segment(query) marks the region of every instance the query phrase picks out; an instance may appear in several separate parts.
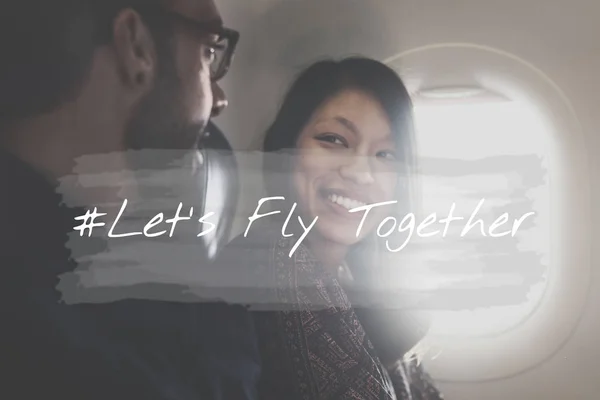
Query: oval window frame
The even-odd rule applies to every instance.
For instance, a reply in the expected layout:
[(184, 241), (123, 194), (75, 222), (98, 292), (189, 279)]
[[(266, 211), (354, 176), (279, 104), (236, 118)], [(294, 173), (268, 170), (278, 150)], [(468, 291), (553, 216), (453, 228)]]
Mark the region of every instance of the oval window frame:
[[(449, 339), (431, 345), (441, 351), (434, 357), (427, 353), (423, 362), (432, 375), (440, 382), (479, 382), (503, 379), (521, 374), (536, 367), (553, 356), (568, 342), (578, 325), (584, 312), (590, 290), (591, 262), (591, 211), (590, 166), (585, 138), (577, 115), (566, 93), (542, 70), (519, 56), (493, 47), (472, 43), (435, 43), (414, 48), (387, 58), (383, 62), (395, 69), (403, 76), (411, 92), (415, 92), (430, 77), (419, 76), (419, 72), (430, 67), (435, 56), (429, 56), (436, 51), (455, 55), (454, 60), (469, 60), (469, 65), (464, 68), (470, 75), (470, 82), (457, 82), (462, 85), (475, 83), (510, 98), (525, 98), (545, 116), (554, 135), (557, 161), (549, 176), (551, 196), (550, 213), (558, 216), (552, 221), (550, 265), (546, 290), (539, 303), (528, 317), (499, 335), (470, 338), (465, 340)], [(568, 247), (561, 248), (558, 243), (569, 243)]]

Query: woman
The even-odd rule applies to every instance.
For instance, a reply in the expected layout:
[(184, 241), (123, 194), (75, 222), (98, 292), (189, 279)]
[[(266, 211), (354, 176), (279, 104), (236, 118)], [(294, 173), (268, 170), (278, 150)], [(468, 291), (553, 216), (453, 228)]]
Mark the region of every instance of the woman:
[[(401, 205), (408, 205), (408, 187), (402, 178), (411, 165), (413, 121), (411, 101), (402, 81), (390, 68), (376, 61), (363, 58), (349, 58), (338, 62), (326, 61), (316, 63), (303, 72), (292, 86), (264, 141), (264, 172), (268, 196), (280, 198), (270, 215), (254, 223), (250, 231), (231, 242), (219, 265), (235, 266), (235, 272), (226, 275), (226, 268), (220, 270), (222, 274), (238, 280), (235, 292), (239, 300), (252, 303), (262, 365), (259, 399), (442, 399), (441, 395), (416, 363), (405, 360), (405, 354), (424, 336), (417, 326), (409, 323), (405, 313), (392, 309), (387, 311), (366, 302), (376, 300), (386, 303), (377, 289), (384, 251), (376, 235), (377, 225), (392, 213), (393, 207), (372, 208), (358, 231), (364, 212), (349, 213), (350, 209), (364, 205), (398, 200)], [(305, 231), (310, 231), (299, 245), (298, 240)], [(241, 300), (240, 285), (247, 288)]]

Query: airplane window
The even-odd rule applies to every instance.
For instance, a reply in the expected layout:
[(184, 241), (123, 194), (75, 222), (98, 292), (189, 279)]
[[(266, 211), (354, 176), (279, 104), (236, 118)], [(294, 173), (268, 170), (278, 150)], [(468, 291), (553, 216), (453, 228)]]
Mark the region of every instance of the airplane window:
[[(452, 205), (456, 208), (452, 215), (465, 219), (451, 222), (446, 234), (416, 237), (405, 250), (408, 279), (400, 280), (403, 287), (416, 288), (420, 308), (430, 313), (432, 325), (428, 336), (418, 350), (430, 372), (439, 382), (479, 382), (503, 379), (529, 371), (555, 356), (576, 332), (590, 294), (591, 270), (592, 195), (587, 182), (591, 179), (588, 149), (580, 120), (572, 101), (552, 76), (529, 61), (505, 50), (471, 43), (439, 43), (411, 49), (390, 57), (385, 61), (404, 77), (415, 104), (417, 156), (419, 170), (417, 211), (425, 218), (435, 211), (438, 219), (447, 218)], [(491, 236), (489, 230), (496, 220), (503, 222), (494, 232), (509, 234), (499, 237)], [(530, 213), (512, 235), (512, 222)], [(463, 235), (466, 221), (473, 213), (475, 224)], [(439, 231), (442, 225), (429, 224), (424, 233)]]
[[(423, 282), (428, 282), (433, 294), (431, 336), (461, 338), (501, 334), (523, 322), (535, 309), (544, 294), (549, 263), (549, 186), (548, 165), (550, 161), (548, 146), (551, 138), (542, 121), (525, 103), (495, 98), (478, 101), (459, 101), (448, 94), (440, 100), (415, 101), (416, 131), (422, 211), (424, 216), (436, 213), (439, 219), (447, 216), (454, 204), (454, 216), (465, 219), (451, 224), (447, 232), (420, 239), (423, 243), (420, 255), (426, 267)], [(507, 223), (495, 232), (510, 232), (514, 221), (526, 216), (519, 228), (502, 237), (492, 237), (489, 226), (505, 214)], [(474, 221), (481, 219), (482, 223), (475, 223), (468, 233), (464, 231), (466, 222), (478, 207)]]

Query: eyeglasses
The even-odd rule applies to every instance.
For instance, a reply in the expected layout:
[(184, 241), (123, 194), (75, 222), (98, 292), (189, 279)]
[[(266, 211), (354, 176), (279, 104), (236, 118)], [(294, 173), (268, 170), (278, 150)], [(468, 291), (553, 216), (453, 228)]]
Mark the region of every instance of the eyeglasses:
[(208, 23), (203, 23), (173, 11), (165, 11), (168, 15), (194, 28), (203, 34), (216, 35), (218, 39), (210, 46), (214, 51), (214, 58), (210, 66), (211, 81), (215, 82), (223, 78), (228, 71), (234, 56), (235, 51), (240, 35), (238, 31), (224, 27), (216, 27), (212, 24)]
[(236, 46), (240, 36), (239, 32), (229, 28), (221, 28), (218, 34), (219, 36), (215, 50), (215, 58), (211, 66), (211, 78), (213, 81), (217, 81), (221, 79), (226, 75), (232, 62)]
[(195, 20), (178, 12), (162, 7), (153, 7), (148, 5), (135, 8), (142, 13), (160, 13), (185, 24), (191, 27), (203, 35), (213, 35), (217, 36), (217, 40), (209, 45), (214, 52), (214, 58), (210, 65), (210, 70), (211, 80), (215, 82), (223, 78), (227, 73), (231, 64), (240, 35), (238, 31), (224, 27), (215, 27), (214, 23), (204, 23)]

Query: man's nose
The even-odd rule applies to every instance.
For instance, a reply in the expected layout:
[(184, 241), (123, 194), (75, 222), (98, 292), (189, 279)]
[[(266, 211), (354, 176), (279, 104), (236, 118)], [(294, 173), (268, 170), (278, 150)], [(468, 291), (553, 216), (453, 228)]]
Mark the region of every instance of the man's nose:
[(221, 114), (224, 109), (228, 106), (228, 102), (225, 94), (222, 88), (218, 84), (214, 83), (212, 84), (213, 100), (213, 104), (211, 116), (216, 117)]

